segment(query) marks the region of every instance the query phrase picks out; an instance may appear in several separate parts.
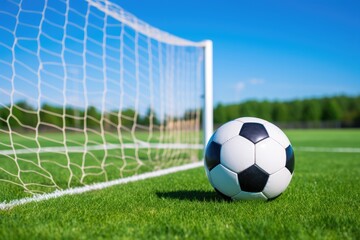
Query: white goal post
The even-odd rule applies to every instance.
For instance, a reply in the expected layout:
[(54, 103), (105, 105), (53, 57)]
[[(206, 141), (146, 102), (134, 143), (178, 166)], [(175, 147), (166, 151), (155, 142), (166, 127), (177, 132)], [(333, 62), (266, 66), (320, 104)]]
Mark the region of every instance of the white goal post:
[(35, 2), (30, 0), (4, 0), (0, 7), (0, 193), (0, 203), (41, 194), (47, 194), (85, 186), (107, 182), (127, 182), (126, 178), (167, 169), (188, 169), (179, 166), (198, 166), (202, 159), (204, 145), (213, 133), (213, 109), (212, 90), (213, 72), (212, 40), (195, 42), (181, 38), (155, 28), (108, 0), (40, 0)]

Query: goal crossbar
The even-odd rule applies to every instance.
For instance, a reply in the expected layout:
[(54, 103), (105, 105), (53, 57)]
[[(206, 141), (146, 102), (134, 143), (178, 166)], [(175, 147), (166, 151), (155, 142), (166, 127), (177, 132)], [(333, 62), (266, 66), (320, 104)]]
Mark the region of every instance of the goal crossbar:
[(164, 31), (152, 26), (145, 22), (139, 19), (132, 14), (126, 11), (119, 6), (108, 1), (98, 0), (85, 0), (91, 5), (108, 14), (121, 22), (122, 22), (137, 31), (149, 37), (165, 43), (182, 46), (189, 46), (208, 47), (208, 41), (196, 42), (181, 38)]

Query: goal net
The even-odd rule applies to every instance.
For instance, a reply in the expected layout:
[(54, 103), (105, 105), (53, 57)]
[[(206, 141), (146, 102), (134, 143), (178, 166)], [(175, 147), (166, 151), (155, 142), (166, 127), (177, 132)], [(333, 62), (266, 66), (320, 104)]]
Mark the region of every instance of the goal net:
[[(203, 136), (202, 118), (204, 109), (205, 77), (212, 74), (206, 59), (211, 56), (211, 42), (194, 43), (161, 31), (145, 23), (116, 5), (106, 0), (71, 1), (63, 0), (4, 0), (0, 7), (0, 188), (2, 201), (107, 181), (202, 160)], [(212, 104), (203, 117), (211, 121)], [(205, 131), (208, 139), (209, 125)]]

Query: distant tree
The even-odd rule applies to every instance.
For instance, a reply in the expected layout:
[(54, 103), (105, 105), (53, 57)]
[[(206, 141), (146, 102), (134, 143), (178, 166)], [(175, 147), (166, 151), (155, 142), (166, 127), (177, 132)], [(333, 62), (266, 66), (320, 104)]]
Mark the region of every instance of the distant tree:
[(134, 124), (135, 111), (132, 109), (126, 109), (121, 112), (121, 125), (129, 128)]
[(112, 110), (109, 114), (109, 120), (111, 123), (113, 125), (117, 127), (119, 123), (119, 112), (115, 110), (113, 112)]
[(240, 117), (240, 112), (239, 114), (240, 110), (239, 112), (240, 108), (239, 105), (235, 104), (233, 104), (226, 107), (226, 122)]
[(354, 127), (360, 127), (360, 111), (356, 113), (353, 120), (352, 125)]
[(303, 104), (302, 117), (302, 121), (309, 122), (319, 122), (321, 119), (322, 111), (320, 102), (317, 100), (311, 99), (309, 100), (305, 100)]
[(0, 127), (2, 128), (7, 127), (7, 122), (6, 122), (9, 115), (9, 111), (6, 107), (2, 107), (1, 109), (0, 107)]
[[(183, 118), (183, 119), (188, 120), (196, 118), (194, 117), (198, 117), (197, 115), (199, 110), (195, 109), (193, 109), (185, 111)], [(154, 114), (156, 118), (157, 119), (155, 111)], [(159, 123), (159, 120), (157, 120), (158, 121)]]
[(18, 109), (19, 108), (12, 107), (9, 112), (7, 117), (8, 123), (11, 128), (17, 128), (21, 126), (22, 125), (20, 125), (23, 119), (24, 119), (23, 112)]
[[(155, 110), (150, 108), (149, 108), (147, 112), (147, 115), (150, 121), (151, 118), (152, 124), (157, 125), (161, 124), (160, 123), (160, 120), (158, 118)], [(194, 115), (195, 110), (189, 110), (184, 113), (184, 118), (187, 119)]]
[(59, 127), (63, 127), (63, 121), (62, 116), (63, 112), (62, 108), (49, 105), (50, 104), (45, 104), (41, 107), (40, 114), (40, 119), (41, 123), (46, 123), (43, 125), (54, 125)]
[(351, 98), (347, 97), (347, 108), (345, 111), (343, 108), (342, 117), (342, 122), (343, 122), (345, 126), (350, 126), (359, 127), (360, 125), (360, 95), (359, 97), (355, 97)]
[(32, 107), (24, 101), (21, 101), (16, 103), (16, 104), (12, 106), (11, 117), (9, 121), (10, 125), (13, 127), (18, 127), (22, 126), (27, 127), (35, 127), (37, 122), (37, 115), (33, 107)]
[(343, 111), (343, 112), (347, 111), (350, 107), (351, 102), (353, 98), (347, 97), (349, 96), (342, 95), (340, 96), (336, 96), (331, 99), (333, 99), (338, 103), (340, 107)]
[(75, 117), (75, 112), (74, 108), (66, 108), (65, 111), (65, 125), (68, 127), (75, 127), (75, 122), (74, 115)]
[(84, 121), (83, 119), (84, 115), (84, 111), (82, 110), (69, 107), (65, 109), (66, 114), (65, 117), (65, 122), (67, 127), (82, 128), (84, 125)]
[(239, 106), (239, 113), (237, 117), (254, 117), (258, 116), (257, 108), (258, 104), (257, 105), (256, 101), (248, 101), (246, 102), (245, 102)]
[(288, 109), (286, 104), (281, 102), (275, 102), (273, 108), (272, 117), (273, 121), (278, 122), (287, 122), (289, 118), (289, 114)]
[(86, 126), (89, 128), (96, 128), (94, 129), (100, 128), (101, 113), (97, 111), (96, 107), (92, 106), (89, 106), (86, 111)]
[[(140, 116), (138, 118), (137, 123), (145, 126), (149, 126), (151, 124), (159, 124), (159, 120), (157, 118), (156, 114), (154, 110), (150, 108), (148, 108), (145, 114), (146, 115)], [(186, 113), (185, 111), (184, 118), (185, 118), (187, 114), (191, 114), (190, 112)]]
[(360, 112), (360, 96), (356, 97), (355, 97), (348, 101), (350, 102), (349, 106), (350, 104), (349, 110), (351, 111)]
[(227, 111), (226, 107), (225, 107), (220, 103), (215, 107), (213, 115), (215, 125), (216, 124), (222, 124), (226, 122), (227, 120)]
[(292, 101), (288, 102), (288, 107), (289, 117), (289, 121), (298, 122), (302, 120), (303, 106), (303, 101), (297, 100)]
[(259, 102), (258, 105), (257, 110), (258, 108), (258, 114), (257, 112), (258, 117), (262, 118), (266, 120), (271, 121), (273, 120), (272, 111), (273, 113), (273, 104), (266, 100), (265, 101)]
[(322, 113), (322, 119), (323, 121), (340, 120), (342, 117), (342, 111), (340, 106), (337, 101), (333, 98), (327, 98), (323, 100)]

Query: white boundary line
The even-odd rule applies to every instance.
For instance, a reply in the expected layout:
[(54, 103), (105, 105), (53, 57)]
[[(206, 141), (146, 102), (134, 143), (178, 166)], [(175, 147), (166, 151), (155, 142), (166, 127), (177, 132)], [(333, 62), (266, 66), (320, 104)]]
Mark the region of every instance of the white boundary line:
[(61, 197), (67, 195), (72, 195), (79, 194), (91, 191), (104, 189), (113, 186), (147, 179), (161, 176), (181, 171), (183, 171), (203, 166), (203, 161), (199, 161), (201, 162), (197, 162), (175, 167), (170, 168), (142, 174), (130, 177), (124, 178), (119, 179), (106, 182), (98, 183), (81, 187), (73, 188), (64, 190), (60, 190), (47, 194), (35, 195), (32, 197), (25, 198), (14, 200), (7, 202), (0, 203), (0, 210), (8, 210), (16, 206), (17, 206), (33, 202), (39, 202), (45, 200)]
[[(171, 143), (165, 144), (139, 142), (139, 143), (115, 144), (110, 144), (92, 145), (85, 147), (81, 146), (59, 147), (54, 147), (32, 148), (28, 148), (13, 150), (0, 150), (0, 155), (25, 154), (38, 153), (65, 152), (79, 152), (103, 150), (120, 149), (134, 149), (136, 148), (141, 149), (145, 148), (162, 149), (203, 149), (205, 145), (199, 144), (183, 144), (185, 143), (169, 144)], [(308, 147), (305, 146), (301, 147), (294, 147), (294, 151), (309, 152), (329, 152), (352, 153), (360, 153), (360, 148), (355, 148), (341, 147), (337, 148), (319, 147)]]
[(341, 147), (337, 148), (319, 147), (294, 147), (295, 152), (296, 151), (307, 152), (324, 152), (331, 153), (329, 152), (347, 153), (360, 153), (360, 148), (355, 148)]
[(0, 155), (24, 154), (38, 153), (66, 152), (64, 151), (71, 152), (78, 152), (82, 153), (88, 151), (106, 150), (117, 149), (142, 149), (146, 148), (161, 149), (203, 149), (204, 146), (201, 144), (191, 144), (177, 143), (173, 144), (169, 143), (162, 143), (164, 144), (154, 143), (141, 142), (137, 143), (115, 144), (111, 144), (89, 145), (85, 148), (84, 146), (54, 147), (32, 148), (28, 148), (12, 150), (0, 150)]

